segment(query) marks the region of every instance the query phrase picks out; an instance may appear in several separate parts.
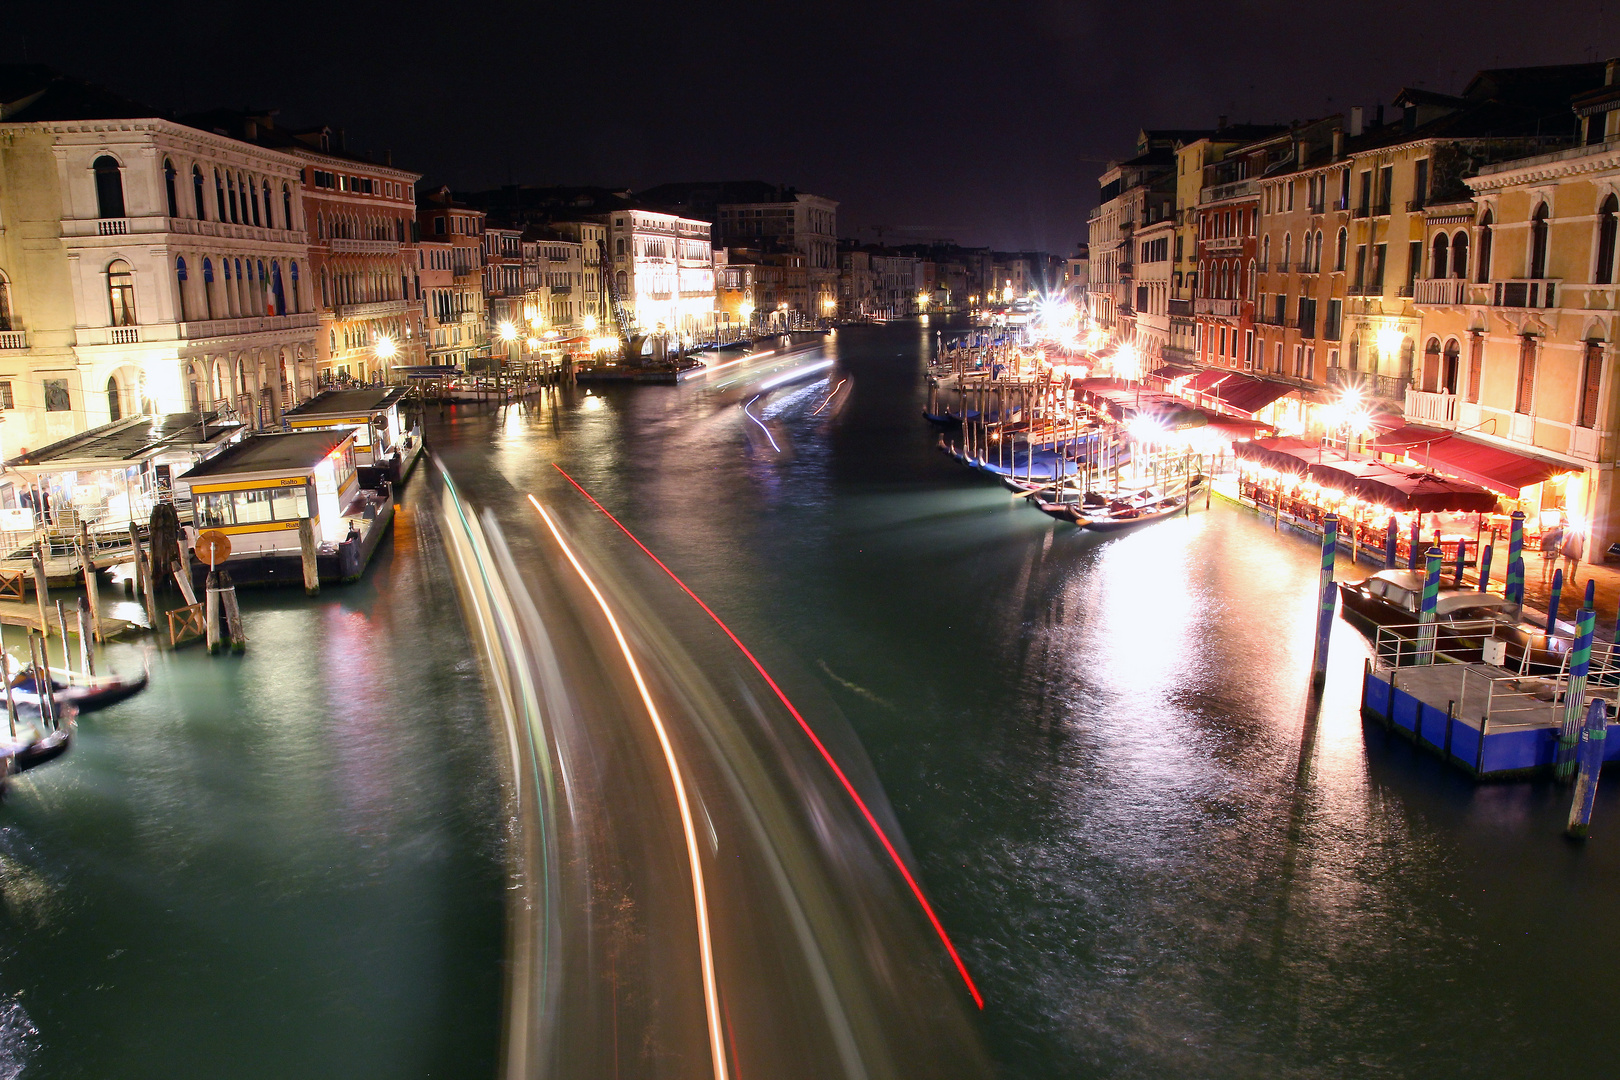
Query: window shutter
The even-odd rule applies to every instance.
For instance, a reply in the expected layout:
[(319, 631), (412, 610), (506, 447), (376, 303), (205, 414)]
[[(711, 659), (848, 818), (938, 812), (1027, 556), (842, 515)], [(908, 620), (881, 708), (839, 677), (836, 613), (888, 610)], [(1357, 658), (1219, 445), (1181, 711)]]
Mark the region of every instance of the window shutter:
[(1534, 337), (1526, 336), (1521, 341), (1519, 372), (1519, 381), (1515, 411), (1521, 414), (1530, 414), (1535, 380), (1536, 348)]
[(1585, 353), (1584, 375), (1582, 389), (1580, 426), (1588, 428), (1596, 428), (1598, 420), (1599, 395), (1602, 371), (1603, 345), (1600, 341), (1587, 342)]
[(1480, 399), (1480, 387), (1482, 376), (1482, 364), (1483, 340), (1481, 336), (1475, 335), (1470, 340), (1470, 351), (1467, 386), (1467, 401), (1472, 404), (1478, 404)]

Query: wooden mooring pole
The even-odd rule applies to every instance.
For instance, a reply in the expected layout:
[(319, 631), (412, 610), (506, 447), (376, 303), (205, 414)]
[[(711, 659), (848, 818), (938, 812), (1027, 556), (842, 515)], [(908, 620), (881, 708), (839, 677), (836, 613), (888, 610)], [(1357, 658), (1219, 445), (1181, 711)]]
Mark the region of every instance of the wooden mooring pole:
[(80, 597), (77, 602), (77, 620), (80, 643), (80, 651), (81, 667), (86, 675), (91, 676), (95, 675), (92, 645), (92, 630), (93, 622), (89, 603), (86, 598)]
[(312, 521), (309, 517), (299, 518), (298, 529), (304, 586), (307, 595), (313, 596), (319, 594), (320, 588), (318, 572), (317, 551)]
[(103, 633), (99, 614), (99, 584), (93, 546), (90, 540), (87, 526), (81, 522), (80, 552), (82, 569), (90, 621), (95, 641), (100, 642), (104, 641)]
[(40, 618), (41, 632), (48, 636), (50, 628), (48, 608), (48, 582), (41, 547), (36, 543), (32, 560), (32, 567), (35, 580), (36, 598)]

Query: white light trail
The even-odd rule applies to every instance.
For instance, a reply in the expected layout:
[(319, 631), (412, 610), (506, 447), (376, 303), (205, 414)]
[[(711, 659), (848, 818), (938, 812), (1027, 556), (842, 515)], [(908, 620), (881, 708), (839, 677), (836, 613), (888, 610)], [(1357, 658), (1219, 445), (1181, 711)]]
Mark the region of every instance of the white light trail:
[(704, 881), (694, 820), (683, 780), (667, 731), (618, 622), (603, 596), (576, 557), (545, 508), (530, 494), (527, 498), (539, 513), (561, 549), (598, 604), (625, 659), (655, 730), (669, 771), (680, 812), (692, 876), (706, 1008), (715, 1080), (727, 1080), (727, 1065), (712, 951)]
[(758, 389), (762, 392), (802, 377), (831, 367), (835, 361), (831, 358), (795, 368), (788, 372), (759, 384)]
[(714, 373), (754, 359), (775, 355), (776, 350), (767, 350), (760, 352), (754, 353), (716, 365), (706, 367), (707, 373)]
[(780, 454), (780, 448), (769, 429), (757, 418), (749, 411), (749, 407), (753, 402), (758, 400), (759, 395), (757, 395), (742, 406), (745, 415), (764, 431), (776, 451)]

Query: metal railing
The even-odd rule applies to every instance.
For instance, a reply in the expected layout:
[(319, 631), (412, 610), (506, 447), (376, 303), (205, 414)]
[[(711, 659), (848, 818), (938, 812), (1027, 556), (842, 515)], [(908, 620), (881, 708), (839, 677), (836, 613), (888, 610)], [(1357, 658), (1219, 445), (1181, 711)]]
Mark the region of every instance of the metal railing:
[(1556, 307), (1557, 289), (1562, 279), (1508, 279), (1492, 281), (1492, 305), (1498, 307), (1533, 309)]

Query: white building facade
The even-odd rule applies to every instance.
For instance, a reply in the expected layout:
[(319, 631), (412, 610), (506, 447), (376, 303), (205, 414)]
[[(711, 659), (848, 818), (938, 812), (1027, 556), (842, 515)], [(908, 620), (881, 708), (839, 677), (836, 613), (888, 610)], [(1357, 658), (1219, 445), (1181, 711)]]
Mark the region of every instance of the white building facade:
[(619, 297), (631, 313), (635, 330), (645, 335), (678, 335), (689, 342), (711, 338), (714, 329), (716, 301), (710, 223), (639, 209), (612, 212), (609, 216), (608, 239), (609, 257)]
[(131, 414), (219, 410), (233, 412), (252, 426), (269, 426), (313, 384), (317, 318), (311, 298), (299, 163), (294, 157), (161, 119), (26, 120), (28, 109), (9, 108), (0, 127), (0, 280), (5, 281), (7, 330), (0, 351), (0, 389), (6, 405), (2, 452), (6, 458)]

